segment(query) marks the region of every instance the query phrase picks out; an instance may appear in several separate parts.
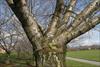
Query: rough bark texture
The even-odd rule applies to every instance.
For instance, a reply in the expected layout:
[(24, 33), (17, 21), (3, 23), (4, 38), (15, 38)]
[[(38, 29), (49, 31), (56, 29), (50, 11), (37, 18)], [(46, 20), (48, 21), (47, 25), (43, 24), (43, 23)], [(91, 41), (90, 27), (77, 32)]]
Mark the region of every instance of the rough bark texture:
[[(8, 4), (11, 8), (15, 14), (16, 16), (22, 24), (22, 26), (24, 29), (30, 41), (33, 46), (33, 55), (35, 56), (36, 66), (37, 67), (66, 67), (65, 60), (66, 46), (64, 45), (73, 39), (86, 32), (92, 28), (97, 24), (100, 23), (100, 17), (96, 17), (95, 19), (91, 18), (94, 19), (91, 21), (86, 19), (92, 14), (92, 13), (98, 9), (98, 6), (95, 5), (98, 3), (100, 3), (100, 0), (95, 0), (91, 3), (78, 15), (76, 17), (72, 24), (66, 28), (66, 25), (65, 25), (68, 21), (69, 17), (72, 15), (72, 11), (76, 3), (76, 0), (71, 0), (70, 4), (68, 8), (70, 8), (67, 10), (66, 8), (63, 18), (60, 16), (62, 16), (62, 12), (64, 9), (64, 1), (62, 0), (57, 0), (56, 5), (55, 11), (52, 19), (46, 32), (44, 34), (42, 31), (40, 28), (40, 27), (37, 23), (34, 16), (33, 17), (29, 10), (26, 4), (26, 0), (6, 0)], [(59, 28), (59, 23), (60, 25), (62, 21), (65, 24), (62, 24)]]

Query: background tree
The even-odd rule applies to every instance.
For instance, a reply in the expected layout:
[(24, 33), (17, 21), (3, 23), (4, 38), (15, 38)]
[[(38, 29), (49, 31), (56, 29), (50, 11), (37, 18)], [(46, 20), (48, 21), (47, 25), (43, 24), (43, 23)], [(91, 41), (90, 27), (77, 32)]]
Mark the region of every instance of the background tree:
[(20, 59), (28, 59), (33, 58), (32, 53), (32, 46), (27, 38), (25, 34), (23, 34), (23, 35), (19, 40), (18, 38), (18, 42), (16, 46), (15, 44), (15, 52), (17, 53), (17, 57)]
[[(0, 46), (4, 51), (5, 49), (5, 51), (9, 57), (10, 53), (11, 55), (11, 50), (12, 52), (15, 48), (16, 43), (17, 44), (18, 35), (16, 34), (11, 34), (8, 36), (4, 36), (4, 33), (1, 34), (2, 37), (0, 37)], [(15, 39), (13, 38), (16, 38), (16, 41), (14, 41)]]
[[(5, 49), (6, 54), (7, 52), (8, 57), (15, 48), (15, 44), (16, 45), (18, 41), (17, 41), (19, 37), (18, 35), (20, 35), (14, 32), (16, 31), (8, 30), (10, 31), (7, 30), (8, 28), (7, 24), (3, 23), (0, 27), (0, 46), (4, 51)], [(6, 25), (6, 26), (5, 27), (5, 25)]]
[[(30, 11), (33, 9), (31, 7), (29, 10), (27, 2), (31, 3), (35, 0), (28, 0), (26, 3), (26, 0), (6, 0), (8, 4), (14, 13), (21, 23), (24, 30), (31, 43), (33, 47), (33, 53), (35, 57), (36, 65), (36, 67), (66, 67), (64, 63), (65, 61), (65, 54), (66, 50), (65, 45), (73, 39), (88, 31), (89, 30), (99, 23), (100, 23), (100, 15), (99, 17), (97, 13), (100, 9), (98, 8), (100, 5), (100, 0), (92, 0), (86, 5), (82, 11), (74, 10), (74, 8), (76, 8), (78, 1), (76, 0), (65, 0), (67, 1), (59, 0), (48, 0), (45, 2), (51, 3), (53, 5), (55, 2), (54, 9), (51, 15), (52, 15), (50, 20), (47, 28), (45, 29), (44, 29), (36, 22), (39, 22), (34, 14), (31, 13), (34, 11)], [(37, 7), (36, 9), (41, 9)]]

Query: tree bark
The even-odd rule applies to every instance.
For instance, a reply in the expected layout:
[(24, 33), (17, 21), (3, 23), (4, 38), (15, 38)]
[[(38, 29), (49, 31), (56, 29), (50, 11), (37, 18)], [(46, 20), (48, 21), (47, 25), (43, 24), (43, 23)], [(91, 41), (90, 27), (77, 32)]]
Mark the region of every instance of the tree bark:
[(59, 44), (54, 43), (56, 42), (52, 42), (48, 43), (46, 42), (43, 44), (48, 44), (48, 46), (43, 48), (43, 49), (38, 50), (37, 49), (36, 54), (38, 51), (39, 55), (37, 55), (36, 62), (37, 60), (36, 65), (38, 67), (66, 67), (65, 64), (66, 66), (65, 61), (66, 63), (65, 59), (65, 55), (64, 51), (67, 51), (65, 50), (64, 49), (65, 45), (64, 47), (62, 46), (58, 46)]
[(47, 37), (54, 37), (55, 34), (57, 30), (57, 28), (59, 25), (59, 21), (61, 21), (61, 17), (64, 6), (64, 0), (56, 0), (56, 5), (54, 13), (49, 25), (48, 24), (48, 28), (46, 32), (45, 33)]
[(64, 60), (63, 53), (50, 52), (47, 53), (42, 55), (41, 60), (42, 58), (42, 67), (65, 67), (64, 64)]

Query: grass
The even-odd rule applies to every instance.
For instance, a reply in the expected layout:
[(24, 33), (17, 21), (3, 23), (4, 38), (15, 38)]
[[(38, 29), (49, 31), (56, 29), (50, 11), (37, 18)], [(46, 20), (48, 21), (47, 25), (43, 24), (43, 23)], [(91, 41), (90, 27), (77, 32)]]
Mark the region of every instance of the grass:
[[(31, 60), (28, 60), (16, 59), (16, 57), (13, 53), (9, 58), (11, 61), (11, 65), (15, 65), (16, 66), (11, 66), (4, 64), (7, 59), (6, 55), (4, 54), (0, 54), (0, 67), (29, 67), (29, 65), (35, 66), (33, 64), (35, 63)], [(73, 51), (67, 52), (67, 56), (78, 58), (81, 58), (91, 60), (100, 61), (100, 57), (99, 59), (100, 55), (100, 50), (86, 50), (82, 51)], [(66, 63), (67, 63), (67, 67), (99, 67), (97, 66), (85, 63), (75, 61), (69, 60), (67, 60)], [(28, 65), (27, 66), (27, 64), (28, 64)]]
[[(20, 58), (19, 57), (18, 59), (16, 55), (10, 55), (8, 58), (6, 54), (0, 54), (0, 67), (31, 67), (34, 66), (34, 62), (33, 59), (26, 59), (28, 60)], [(10, 63), (8, 65), (7, 62), (9, 59)], [(30, 65), (31, 65), (32, 66), (30, 66)]]
[(70, 51), (65, 54), (69, 57), (71, 57), (78, 58), (90, 60), (99, 61), (100, 63), (100, 50), (83, 50), (79, 51)]
[(80, 62), (69, 60), (66, 61), (67, 67), (100, 67), (100, 66), (97, 66), (90, 64)]

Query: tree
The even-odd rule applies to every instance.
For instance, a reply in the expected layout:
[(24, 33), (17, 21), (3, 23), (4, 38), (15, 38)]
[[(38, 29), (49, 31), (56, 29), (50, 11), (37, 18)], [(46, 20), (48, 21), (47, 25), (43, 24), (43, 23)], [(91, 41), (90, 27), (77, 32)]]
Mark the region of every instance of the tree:
[[(14, 13), (21, 23), (23, 28), (27, 35), (33, 47), (33, 55), (35, 56), (36, 66), (37, 67), (66, 67), (64, 62), (65, 62), (66, 45), (69, 42), (73, 39), (88, 31), (89, 30), (99, 23), (100, 23), (100, 16), (95, 16), (95, 18), (93, 14), (97, 11), (100, 10), (98, 7), (100, 6), (100, 0), (95, 0), (91, 2), (78, 14), (73, 10), (75, 7), (76, 2), (77, 4), (77, 0), (70, 0), (69, 4), (67, 7), (64, 3), (64, 0), (56, 0), (56, 4), (54, 12), (50, 21), (50, 25), (49, 23), (48, 28), (46, 31), (42, 30), (41, 26), (37, 23), (36, 18), (30, 11), (28, 8), (26, 0), (6, 0), (8, 4)], [(72, 17), (72, 19), (69, 18)], [(72, 15), (74, 14), (75, 16)]]
[[(8, 57), (9, 55), (10, 57), (10, 55), (13, 49), (14, 51), (15, 47), (16, 43), (17, 45), (18, 34), (14, 34), (8, 33), (3, 31), (2, 33), (1, 31), (0, 42), (0, 46), (4, 51), (5, 49), (5, 51)], [(6, 34), (6, 35), (5, 36), (5, 34)]]
[(12, 16), (14, 17), (10, 16), (13, 17), (6, 20), (7, 21), (1, 20), (0, 25), (0, 49), (1, 47), (4, 51), (5, 50), (6, 53), (8, 57), (9, 57), (11, 53), (15, 48), (16, 44), (17, 45), (20, 35), (24, 34), (18, 30), (18, 28), (14, 25), (15, 23), (16, 25), (20, 28), (18, 25), (18, 24), (16, 24), (17, 22), (19, 22), (14, 18), (16, 17)]
[(15, 52), (17, 53), (17, 57), (22, 59), (26, 59), (34, 57), (32, 55), (32, 46), (27, 38), (25, 34), (23, 34), (23, 35), (20, 40), (19, 38), (18, 41), (17, 45), (15, 45)]

